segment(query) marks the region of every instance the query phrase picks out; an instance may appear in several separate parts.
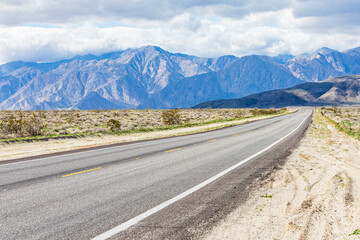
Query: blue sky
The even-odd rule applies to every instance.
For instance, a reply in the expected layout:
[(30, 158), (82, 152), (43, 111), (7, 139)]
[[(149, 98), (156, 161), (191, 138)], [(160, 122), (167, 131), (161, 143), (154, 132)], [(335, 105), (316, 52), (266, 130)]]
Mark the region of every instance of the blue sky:
[(344, 50), (360, 46), (360, 1), (356, 0), (257, 0), (225, 0), (221, 1), (209, 0), (82, 0), (1, 0), (0, 5), (0, 63), (17, 60), (46, 62), (71, 57), (75, 55), (92, 53), (97, 54), (148, 45), (156, 45), (173, 52), (179, 52), (201, 56), (214, 57), (229, 54), (240, 56), (252, 54), (264, 54), (268, 55), (287, 54), (296, 55), (305, 52), (310, 52), (324, 46), (340, 50)]

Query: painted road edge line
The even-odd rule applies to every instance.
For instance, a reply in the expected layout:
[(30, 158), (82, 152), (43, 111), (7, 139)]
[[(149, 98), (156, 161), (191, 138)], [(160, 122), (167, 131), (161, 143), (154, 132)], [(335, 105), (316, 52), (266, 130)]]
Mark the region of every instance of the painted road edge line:
[(161, 210), (174, 203), (202, 188), (235, 169), (254, 158), (260, 155), (273, 147), (291, 135), (302, 126), (302, 125), (308, 118), (312, 114), (309, 114), (296, 128), (286, 135), (270, 145), (262, 150), (254, 154), (232, 166), (219, 173), (205, 181), (176, 196), (158, 205), (135, 217), (101, 234), (96, 237), (92, 238), (92, 240), (104, 240), (109, 238), (123, 231), (136, 224), (142, 220)]
[(99, 168), (95, 168), (82, 171), (69, 174), (65, 175), (60, 176), (63, 178), (79, 174), (88, 172), (100, 169), (103, 167), (97, 167)]

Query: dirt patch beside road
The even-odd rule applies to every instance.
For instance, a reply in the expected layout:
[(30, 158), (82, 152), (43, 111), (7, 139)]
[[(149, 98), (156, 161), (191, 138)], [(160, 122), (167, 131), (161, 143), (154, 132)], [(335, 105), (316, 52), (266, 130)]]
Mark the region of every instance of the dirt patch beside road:
[(360, 214), (360, 152), (360, 142), (336, 130), (335, 126), (317, 112), (314, 116), (312, 125), (297, 149), (295, 149), (283, 167), (261, 183), (258, 189), (254, 190), (249, 199), (240, 207), (229, 215), (207, 234), (204, 239), (208, 240), (219, 239), (344, 239), (357, 239), (360, 235)]

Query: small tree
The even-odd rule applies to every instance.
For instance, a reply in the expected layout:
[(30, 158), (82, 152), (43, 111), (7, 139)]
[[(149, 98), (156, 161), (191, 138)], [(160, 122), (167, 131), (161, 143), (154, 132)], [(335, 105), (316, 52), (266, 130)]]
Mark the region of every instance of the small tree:
[(163, 110), (162, 113), (162, 120), (164, 125), (179, 125), (181, 124), (181, 120), (180, 111), (179, 109), (171, 109), (167, 110)]

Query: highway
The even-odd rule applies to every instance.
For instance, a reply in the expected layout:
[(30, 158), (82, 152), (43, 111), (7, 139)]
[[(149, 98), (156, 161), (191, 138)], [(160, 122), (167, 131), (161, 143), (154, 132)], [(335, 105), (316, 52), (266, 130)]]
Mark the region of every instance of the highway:
[(302, 109), (294, 113), (209, 132), (184, 136), (133, 143), (47, 157), (39, 157), (34, 159), (0, 164), (0, 239), (108, 239), (178, 239), (191, 238), (212, 226), (218, 219), (240, 204), (242, 199), (246, 199), (246, 193), (253, 182), (264, 173), (273, 169), (283, 162), (290, 150), (298, 143), (311, 120), (312, 109)]

